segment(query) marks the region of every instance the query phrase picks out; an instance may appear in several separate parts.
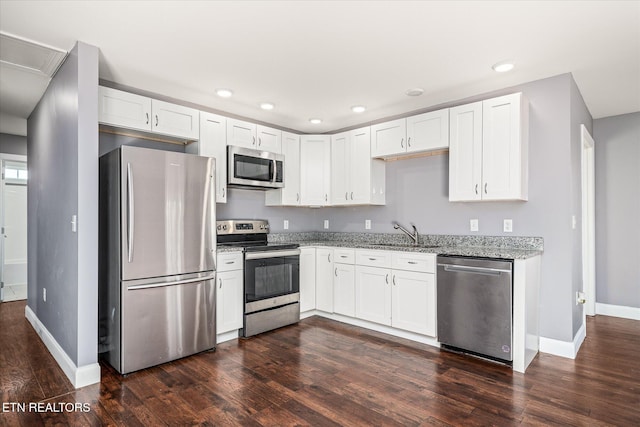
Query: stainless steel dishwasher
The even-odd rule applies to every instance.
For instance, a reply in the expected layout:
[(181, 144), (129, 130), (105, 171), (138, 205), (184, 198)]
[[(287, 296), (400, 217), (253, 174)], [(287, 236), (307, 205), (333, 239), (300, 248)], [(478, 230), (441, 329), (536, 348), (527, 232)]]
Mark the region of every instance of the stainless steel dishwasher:
[(513, 286), (512, 281), (513, 261), (492, 259), (446, 256), (437, 256), (437, 301), (438, 339), (445, 349), (461, 351), (506, 363), (512, 363), (512, 310)]

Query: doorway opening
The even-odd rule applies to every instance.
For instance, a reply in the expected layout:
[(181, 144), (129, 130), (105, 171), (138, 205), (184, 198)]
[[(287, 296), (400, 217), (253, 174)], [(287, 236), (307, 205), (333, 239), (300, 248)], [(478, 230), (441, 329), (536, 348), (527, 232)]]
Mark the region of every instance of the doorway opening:
[(0, 186), (0, 301), (5, 302), (27, 299), (27, 169), (26, 156), (0, 154), (0, 164), (2, 172)]
[(585, 315), (591, 316), (595, 315), (596, 294), (595, 275), (595, 188), (594, 141), (583, 123), (581, 126), (581, 138), (582, 142), (581, 155), (582, 207), (582, 280), (583, 291), (585, 295)]

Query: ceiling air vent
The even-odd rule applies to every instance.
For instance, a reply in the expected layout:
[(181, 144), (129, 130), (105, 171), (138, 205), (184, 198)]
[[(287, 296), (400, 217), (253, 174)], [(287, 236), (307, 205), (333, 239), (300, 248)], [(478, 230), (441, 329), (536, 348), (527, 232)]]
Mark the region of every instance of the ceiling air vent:
[(0, 62), (4, 65), (8, 65), (18, 69), (51, 78), (55, 73), (67, 54), (66, 51), (51, 47), (6, 33), (0, 32)]

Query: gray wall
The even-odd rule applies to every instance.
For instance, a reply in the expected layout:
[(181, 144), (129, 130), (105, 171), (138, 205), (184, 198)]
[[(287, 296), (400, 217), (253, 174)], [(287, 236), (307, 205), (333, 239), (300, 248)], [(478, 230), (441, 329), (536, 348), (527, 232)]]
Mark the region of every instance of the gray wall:
[(218, 218), (269, 218), (274, 232), (282, 231), (282, 219), (290, 219), (290, 231), (322, 231), (322, 219), (330, 219), (330, 231), (355, 232), (364, 230), (364, 219), (372, 219), (372, 232), (394, 232), (391, 222), (398, 221), (403, 224), (414, 222), (422, 234), (472, 234), (469, 230), (469, 219), (479, 218), (480, 235), (506, 235), (502, 231), (502, 219), (509, 218), (513, 220), (513, 236), (540, 236), (544, 238), (545, 250), (542, 261), (542, 281), (540, 298), (541, 336), (564, 341), (572, 341), (574, 336), (574, 319), (581, 319), (581, 312), (574, 314), (574, 295), (576, 266), (581, 264), (580, 251), (575, 246), (580, 237), (571, 227), (571, 217), (574, 213), (580, 218), (579, 204), (579, 153), (575, 147), (580, 121), (585, 120), (590, 128), (590, 118), (570, 73), (439, 106), (458, 105), (494, 96), (521, 91), (526, 95), (530, 103), (529, 202), (449, 203), (448, 198), (448, 155), (387, 162), (386, 169), (387, 204), (383, 206), (336, 208), (269, 208), (264, 206), (264, 194), (254, 191), (232, 190), (227, 205), (218, 205)]
[(596, 302), (614, 305), (640, 308), (640, 124), (640, 112), (594, 120), (595, 159), (596, 247)]
[(0, 153), (20, 155), (27, 155), (27, 138), (23, 136), (0, 133)]
[[(28, 305), (74, 363), (79, 367), (97, 362), (97, 262), (98, 148), (97, 115), (98, 49), (78, 42), (55, 75), (45, 93), (28, 120), (27, 152), (30, 175), (28, 186)], [(78, 216), (78, 233), (72, 232), (70, 222), (73, 214)], [(43, 300), (43, 288), (47, 288), (47, 302)]]

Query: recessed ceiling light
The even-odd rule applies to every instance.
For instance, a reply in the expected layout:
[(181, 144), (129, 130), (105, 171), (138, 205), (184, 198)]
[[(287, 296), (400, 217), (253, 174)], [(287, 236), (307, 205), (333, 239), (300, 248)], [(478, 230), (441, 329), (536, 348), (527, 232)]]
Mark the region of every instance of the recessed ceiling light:
[(411, 89), (410, 89), (405, 92), (407, 96), (419, 96), (423, 94), (424, 93), (424, 89), (420, 88), (413, 88)]
[(322, 123), (322, 120), (318, 118), (313, 118), (309, 119), (309, 122), (313, 124), (318, 124)]
[(365, 111), (366, 109), (366, 107), (362, 105), (355, 105), (357, 106), (352, 106), (351, 109), (354, 113), (361, 113)]
[(515, 67), (513, 63), (508, 61), (504, 61), (493, 65), (492, 69), (497, 72), (506, 72), (511, 70)]
[(234, 92), (228, 89), (217, 89), (216, 92), (217, 95), (224, 98), (228, 98), (232, 96)]
[(261, 108), (265, 110), (273, 110), (275, 107), (274, 103), (264, 102), (260, 104), (260, 108)]

